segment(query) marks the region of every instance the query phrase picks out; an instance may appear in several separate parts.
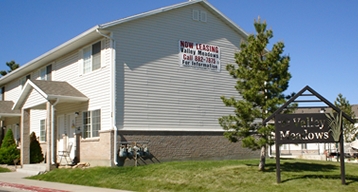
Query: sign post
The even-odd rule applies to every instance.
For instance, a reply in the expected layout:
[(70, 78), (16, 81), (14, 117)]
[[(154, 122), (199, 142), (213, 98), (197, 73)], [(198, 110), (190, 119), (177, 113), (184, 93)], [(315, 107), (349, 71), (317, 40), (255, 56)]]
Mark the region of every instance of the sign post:
[[(275, 129), (276, 163), (276, 169), (277, 183), (281, 183), (280, 157), (280, 150), (279, 148), (280, 144), (288, 144), (311, 143), (333, 143), (335, 142), (329, 127), (329, 121), (324, 113), (303, 113), (301, 114), (277, 114), (275, 117)], [(343, 185), (344, 163), (344, 153), (341, 155), (341, 171), (342, 183)], [(341, 145), (339, 146), (343, 146), (343, 139), (341, 139)], [(340, 151), (343, 151), (342, 147)], [(343, 167), (342, 165), (343, 161)]]
[[(280, 153), (279, 146), (280, 144), (317, 143), (335, 143), (340, 142), (340, 163), (342, 184), (345, 185), (345, 176), (344, 147), (342, 117), (343, 117), (351, 123), (354, 124), (355, 122), (352, 118), (322, 96), (310, 87), (306, 85), (302, 90), (297, 93), (278, 109), (263, 121), (264, 124), (268, 123), (270, 120), (275, 119), (276, 163), (277, 184), (281, 182), (280, 167)], [(283, 114), (279, 114), (285, 109), (292, 107), (290, 104), (295, 103), (299, 103), (302, 102), (310, 102), (314, 103), (323, 102), (328, 106), (311, 106), (314, 108), (331, 108), (333, 112), (339, 113), (339, 117), (333, 117), (331, 114), (319, 113)], [(309, 97), (309, 99), (303, 100), (295, 100), (299, 97)], [(314, 96), (320, 100), (312, 100), (312, 96)], [(339, 121), (338, 126), (337, 125), (337, 120)]]

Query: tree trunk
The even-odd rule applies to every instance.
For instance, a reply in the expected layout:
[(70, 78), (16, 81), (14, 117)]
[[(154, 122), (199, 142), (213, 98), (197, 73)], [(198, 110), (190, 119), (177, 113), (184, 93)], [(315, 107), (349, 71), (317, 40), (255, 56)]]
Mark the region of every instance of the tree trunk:
[(259, 171), (264, 171), (265, 167), (266, 153), (266, 145), (263, 145), (261, 148), (260, 157), (260, 161), (258, 169), (259, 167)]

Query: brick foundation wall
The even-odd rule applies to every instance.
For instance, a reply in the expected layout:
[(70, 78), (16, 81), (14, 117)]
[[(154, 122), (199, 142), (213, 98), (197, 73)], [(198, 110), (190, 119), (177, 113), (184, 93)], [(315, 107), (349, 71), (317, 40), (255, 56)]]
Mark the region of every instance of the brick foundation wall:
[(90, 163), (91, 166), (112, 166), (113, 152), (112, 153), (113, 149), (111, 146), (113, 146), (113, 132), (114, 131), (111, 130), (107, 131), (100, 131), (100, 137), (95, 139), (80, 139), (80, 147), (79, 149), (80, 157), (79, 157), (81, 162), (86, 162)]
[[(142, 158), (138, 160), (138, 164), (156, 163), (157, 162), (180, 160), (199, 160), (222, 159), (236, 159), (259, 158), (259, 151), (254, 151), (241, 147), (241, 142), (233, 143), (230, 142), (224, 137), (222, 132), (189, 132), (157, 131), (119, 131), (118, 142), (124, 143), (141, 142), (147, 143), (152, 158)], [(120, 165), (134, 165), (134, 159), (124, 158), (119, 158)]]

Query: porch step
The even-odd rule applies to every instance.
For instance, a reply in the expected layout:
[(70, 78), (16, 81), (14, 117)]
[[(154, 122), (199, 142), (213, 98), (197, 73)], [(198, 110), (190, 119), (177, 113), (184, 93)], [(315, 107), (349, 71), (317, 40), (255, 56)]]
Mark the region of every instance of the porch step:
[(16, 170), (18, 172), (24, 173), (30, 175), (38, 175), (38, 174), (46, 171), (46, 164), (24, 164), (21, 169), (19, 166)]

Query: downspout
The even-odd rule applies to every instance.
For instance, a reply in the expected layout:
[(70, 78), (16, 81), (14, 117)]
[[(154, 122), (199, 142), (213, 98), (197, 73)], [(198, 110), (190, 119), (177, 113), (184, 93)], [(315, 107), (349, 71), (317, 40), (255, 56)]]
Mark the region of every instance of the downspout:
[(55, 164), (55, 154), (56, 156), (55, 149), (55, 144), (54, 146), (55, 140), (55, 119), (54, 121), (55, 116), (54, 111), (55, 113), (55, 107), (58, 103), (59, 102), (59, 98), (57, 98), (55, 102), (51, 107), (51, 117), (52, 121), (51, 124), (52, 122), (51, 129), (52, 137), (51, 142), (52, 150), (52, 154), (51, 161), (52, 159), (52, 164)]
[(98, 27), (96, 30), (96, 32), (105, 37), (111, 40), (112, 53), (111, 56), (112, 57), (110, 67), (111, 74), (110, 81), (110, 91), (111, 95), (110, 98), (111, 108), (111, 112), (112, 126), (114, 131), (113, 148), (113, 161), (115, 165), (118, 165), (117, 156), (117, 137), (118, 129), (116, 125), (116, 112), (115, 108), (116, 104), (116, 58), (116, 40), (111, 37), (100, 32)]

